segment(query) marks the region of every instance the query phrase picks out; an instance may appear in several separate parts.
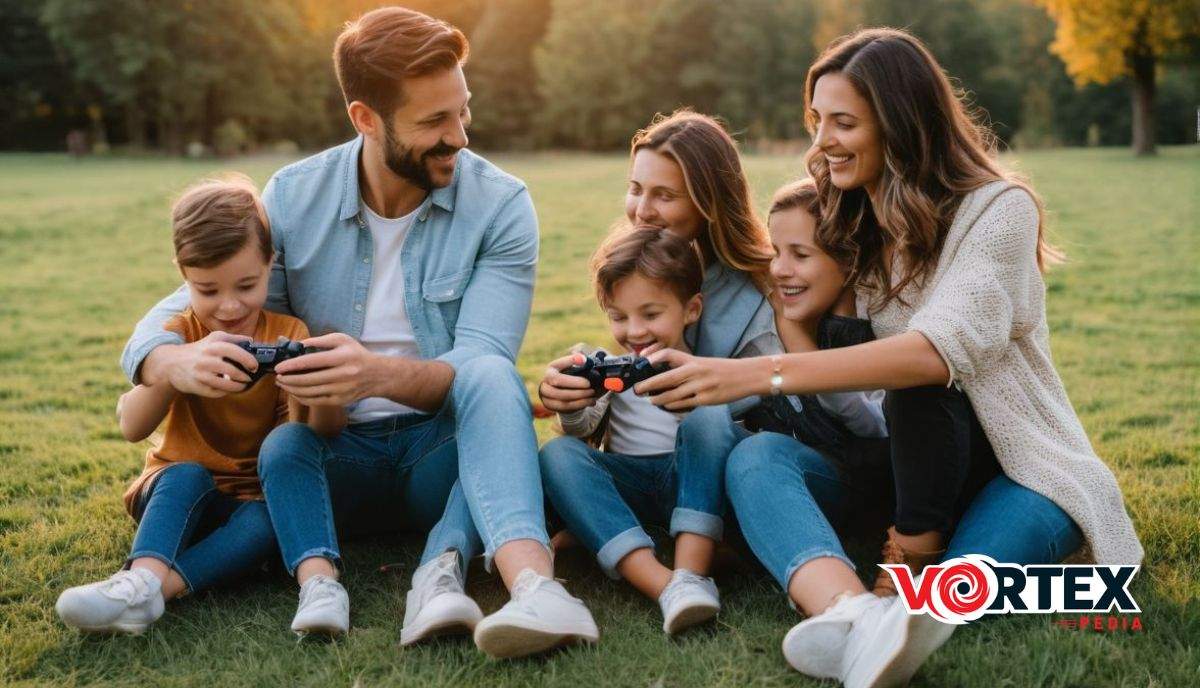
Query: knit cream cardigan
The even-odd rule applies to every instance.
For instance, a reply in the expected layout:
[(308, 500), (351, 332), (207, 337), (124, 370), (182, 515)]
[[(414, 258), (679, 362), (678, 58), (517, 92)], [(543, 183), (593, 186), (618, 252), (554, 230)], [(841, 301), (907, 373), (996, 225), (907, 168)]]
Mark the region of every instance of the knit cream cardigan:
[(961, 203), (950, 228), (934, 272), (921, 285), (909, 284), (901, 295), (877, 311), (878, 294), (858, 293), (859, 314), (870, 318), (877, 337), (920, 331), (934, 346), (949, 367), (952, 382), (965, 391), (1007, 477), (1053, 501), (1078, 523), (1096, 564), (1138, 564), (1144, 555), (1114, 476), (1094, 452), (1052, 363), (1045, 307), (1045, 286), (1036, 262), (1038, 209), (1028, 192), (1008, 182), (996, 180), (968, 194)]

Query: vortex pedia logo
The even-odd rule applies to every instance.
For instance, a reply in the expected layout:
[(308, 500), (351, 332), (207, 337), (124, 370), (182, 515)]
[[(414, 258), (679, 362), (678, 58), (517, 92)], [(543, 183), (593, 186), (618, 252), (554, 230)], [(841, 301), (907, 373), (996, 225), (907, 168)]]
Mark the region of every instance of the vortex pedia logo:
[(946, 623), (965, 624), (987, 614), (1021, 613), (1042, 614), (1066, 612), (1108, 612), (1135, 613), (1141, 610), (1127, 589), (1139, 566), (1057, 565), (1020, 565), (999, 563), (984, 555), (968, 555), (926, 567), (922, 575), (915, 577), (906, 565), (884, 564), (879, 566), (888, 571), (909, 614), (929, 614)]

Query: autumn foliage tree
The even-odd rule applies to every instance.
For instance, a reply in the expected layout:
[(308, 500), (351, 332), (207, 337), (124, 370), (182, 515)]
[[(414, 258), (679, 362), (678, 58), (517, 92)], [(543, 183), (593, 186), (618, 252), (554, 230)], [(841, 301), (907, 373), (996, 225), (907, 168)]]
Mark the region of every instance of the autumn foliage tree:
[(1184, 48), (1186, 43), (1200, 38), (1200, 4), (1195, 0), (1037, 0), (1057, 23), (1055, 39), (1050, 47), (1063, 61), (1078, 86), (1093, 82), (1103, 84), (1124, 76), (1130, 77), (1132, 85), (1132, 146), (1137, 155), (1153, 155), (1155, 150), (1154, 111), (1157, 68), (1164, 57)]

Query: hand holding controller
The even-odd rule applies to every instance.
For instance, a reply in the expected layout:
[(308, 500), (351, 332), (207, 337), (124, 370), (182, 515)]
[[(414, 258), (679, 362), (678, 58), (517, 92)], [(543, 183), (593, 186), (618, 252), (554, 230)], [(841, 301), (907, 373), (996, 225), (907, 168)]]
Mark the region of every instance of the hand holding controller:
[(575, 354), (574, 364), (563, 370), (563, 374), (581, 377), (588, 380), (597, 396), (609, 391), (620, 393), (631, 388), (638, 383), (670, 369), (668, 364), (652, 365), (647, 358), (631, 354), (613, 357), (608, 356), (605, 351), (599, 351), (592, 355)]
[(273, 373), (276, 365), (281, 362), (307, 354), (326, 350), (315, 347), (305, 347), (298, 341), (293, 341), (281, 336), (275, 345), (254, 342), (242, 341), (234, 343), (252, 355), (258, 363), (257, 369), (252, 373), (236, 362), (228, 358), (224, 359), (247, 374), (250, 379), (246, 386), (247, 390), (265, 376)]

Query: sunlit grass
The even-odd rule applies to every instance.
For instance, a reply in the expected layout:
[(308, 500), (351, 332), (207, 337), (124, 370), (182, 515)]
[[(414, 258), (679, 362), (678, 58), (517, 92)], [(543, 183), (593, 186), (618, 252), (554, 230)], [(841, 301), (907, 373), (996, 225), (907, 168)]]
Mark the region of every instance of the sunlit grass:
[[(217, 168), (235, 167), (263, 182), (285, 159), (251, 158), (225, 164), (157, 159), (69, 160), (63, 156), (0, 156), (0, 681), (47, 684), (236, 685), (324, 684), (487, 685), (803, 685), (782, 661), (778, 641), (796, 619), (764, 574), (729, 571), (720, 578), (725, 605), (720, 624), (673, 641), (661, 637), (657, 608), (626, 587), (604, 579), (583, 557), (567, 557), (558, 571), (595, 611), (603, 636), (600, 646), (510, 664), (486, 661), (468, 642), (452, 641), (401, 651), (397, 646), (403, 594), (419, 551), (418, 540), (357, 542), (346, 547), (354, 629), (348, 640), (334, 644), (297, 644), (286, 628), (296, 603), (293, 585), (277, 577), (175, 604), (153, 630), (141, 638), (87, 638), (64, 628), (54, 616), (53, 603), (60, 589), (108, 575), (126, 553), (134, 530), (119, 501), (123, 486), (139, 471), (145, 447), (122, 442), (112, 415), (116, 397), (126, 387), (116, 362), (131, 326), (150, 304), (177, 284), (167, 225), (168, 199), (185, 184)], [(1117, 474), (1148, 554), (1134, 587), (1146, 630), (1138, 635), (1074, 633), (1054, 628), (1045, 616), (992, 620), (959, 631), (917, 678), (924, 685), (1191, 685), (1200, 669), (1200, 451), (1197, 341), (1200, 337), (1200, 148), (1166, 149), (1158, 160), (1133, 159), (1124, 149), (1023, 152), (1018, 161), (1047, 201), (1052, 239), (1071, 256), (1047, 278), (1054, 360), (1096, 449)], [(542, 155), (493, 158), (530, 184), (541, 222), (542, 253), (533, 319), (518, 363), (531, 391), (547, 361), (576, 341), (606, 342), (607, 329), (586, 283), (585, 259), (620, 210), (625, 162), (622, 156)], [(798, 158), (750, 157), (748, 165), (760, 204), (800, 167)], [(503, 602), (498, 581), (475, 569), (470, 589), (488, 611)], [(398, 575), (378, 572), (380, 564), (399, 562)], [(550, 437), (549, 421), (539, 421), (539, 436)]]

